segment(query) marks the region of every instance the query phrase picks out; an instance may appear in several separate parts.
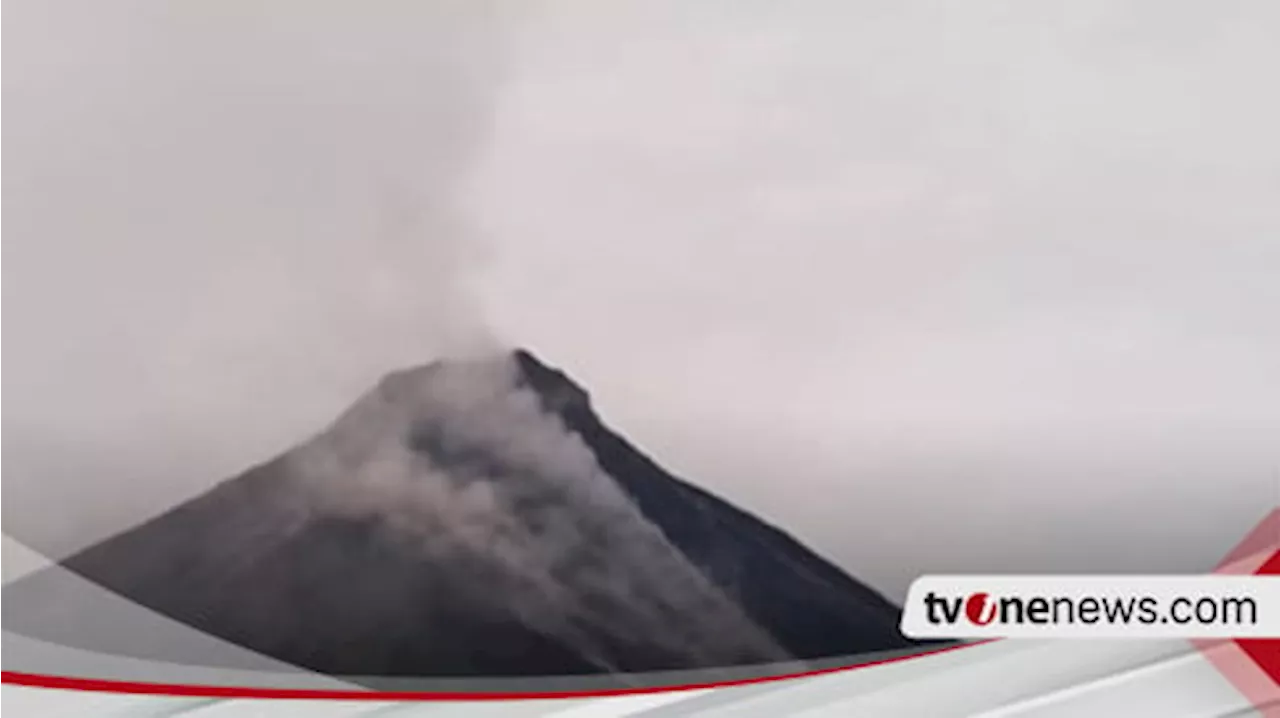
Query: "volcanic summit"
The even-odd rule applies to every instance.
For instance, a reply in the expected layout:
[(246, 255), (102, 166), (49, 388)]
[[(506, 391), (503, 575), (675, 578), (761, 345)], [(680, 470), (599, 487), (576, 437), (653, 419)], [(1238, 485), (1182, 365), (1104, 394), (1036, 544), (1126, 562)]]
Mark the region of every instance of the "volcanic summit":
[[(291, 664), (333, 676), (542, 676), (719, 667), (835, 657), (911, 646), (898, 632), (899, 609), (774, 527), (670, 474), (600, 420), (585, 389), (526, 350), (483, 359), (442, 361), (388, 375), (323, 432), (300, 445), (131, 530), (72, 556), (62, 566), (122, 597), (206, 633)], [(45, 616), (58, 616), (58, 597), (41, 590), (42, 573), (6, 588), (6, 600), (38, 595)]]

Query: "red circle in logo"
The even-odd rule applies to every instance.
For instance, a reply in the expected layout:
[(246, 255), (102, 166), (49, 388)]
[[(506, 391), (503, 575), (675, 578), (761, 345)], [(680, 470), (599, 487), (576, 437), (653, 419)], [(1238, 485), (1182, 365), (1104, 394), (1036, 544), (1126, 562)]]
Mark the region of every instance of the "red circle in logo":
[(983, 591), (969, 596), (965, 603), (965, 612), (968, 620), (977, 625), (986, 625), (992, 622), (995, 616), (994, 606), (990, 606), (992, 610), (987, 610), (989, 595)]

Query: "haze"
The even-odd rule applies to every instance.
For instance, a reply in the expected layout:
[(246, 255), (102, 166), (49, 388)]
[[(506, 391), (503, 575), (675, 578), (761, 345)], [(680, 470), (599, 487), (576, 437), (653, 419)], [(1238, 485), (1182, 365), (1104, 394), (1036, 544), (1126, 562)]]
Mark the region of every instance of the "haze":
[(929, 2), (299, 3), (19, 0), (6, 7), (5, 335), (10, 341), (4, 422), (5, 532), (56, 556), (153, 514), (317, 432), (386, 371), (450, 354), (524, 344), (586, 386), (604, 419), (671, 470), (776, 523), (895, 599), (918, 573), (945, 571), (1195, 571), (1209, 569), (1280, 497), (1280, 138), (1280, 103), (1270, 91), (1280, 7), (1258, 2), (933, 3)]

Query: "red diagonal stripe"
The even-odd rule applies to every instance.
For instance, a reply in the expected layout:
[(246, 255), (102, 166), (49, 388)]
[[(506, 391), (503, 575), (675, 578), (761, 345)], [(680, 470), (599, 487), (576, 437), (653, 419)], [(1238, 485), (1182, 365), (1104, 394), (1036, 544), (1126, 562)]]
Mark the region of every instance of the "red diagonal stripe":
[[(1280, 640), (1193, 640), (1192, 642), (1223, 675), (1267, 717), (1280, 718), (1280, 671)], [(1280, 509), (1273, 509), (1244, 539), (1223, 558), (1215, 572), (1237, 574), (1280, 574)]]
[[(1280, 640), (1272, 639), (1238, 640), (1239, 647), (1277, 684), (1280, 684)], [(1280, 550), (1276, 550), (1270, 557), (1255, 573), (1261, 575), (1280, 575)]]
[(1223, 559), (1215, 570), (1219, 571), (1246, 558), (1269, 551), (1280, 549), (1280, 508), (1273, 510)]

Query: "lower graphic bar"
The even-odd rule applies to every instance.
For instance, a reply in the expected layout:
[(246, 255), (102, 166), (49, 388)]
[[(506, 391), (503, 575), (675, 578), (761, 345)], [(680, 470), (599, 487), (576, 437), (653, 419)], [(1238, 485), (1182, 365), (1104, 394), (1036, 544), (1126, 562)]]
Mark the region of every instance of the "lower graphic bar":
[(1204, 575), (1200, 576), (991, 576), (925, 576), (912, 583), (902, 615), (901, 631), (914, 638), (1280, 638), (1280, 576)]

